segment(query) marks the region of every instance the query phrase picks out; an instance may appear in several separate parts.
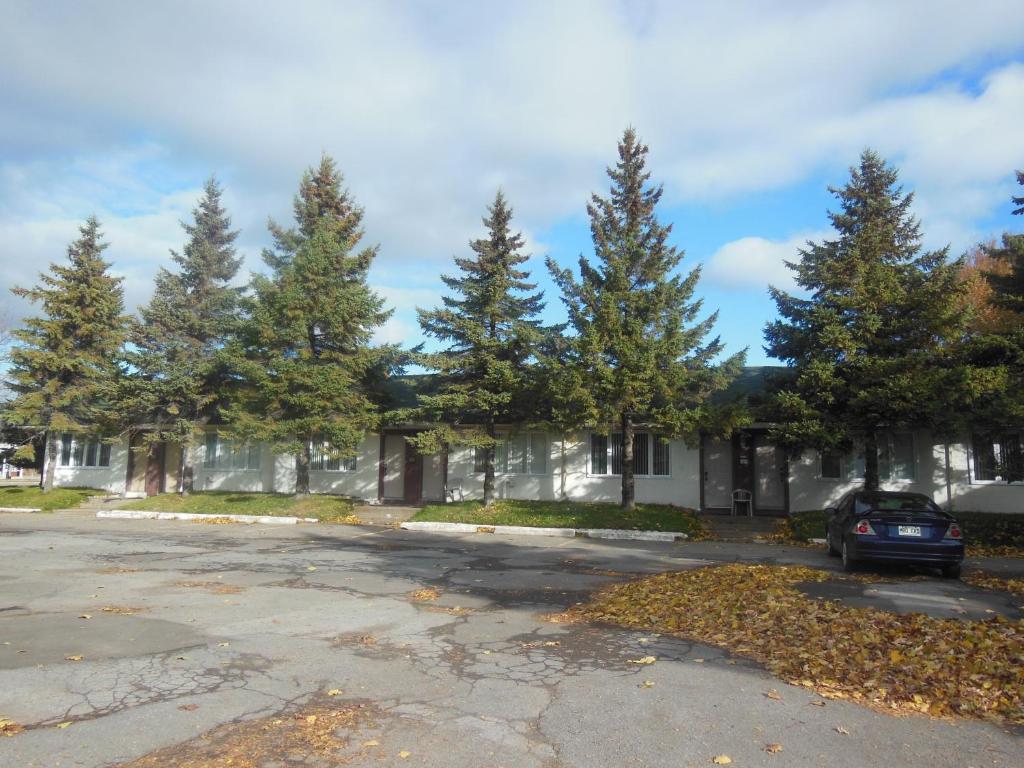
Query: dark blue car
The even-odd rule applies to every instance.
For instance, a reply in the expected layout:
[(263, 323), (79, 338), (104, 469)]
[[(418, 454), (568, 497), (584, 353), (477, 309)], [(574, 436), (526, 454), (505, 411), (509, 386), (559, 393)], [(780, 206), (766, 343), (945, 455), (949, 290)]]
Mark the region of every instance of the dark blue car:
[(830, 555), (841, 555), (845, 571), (853, 571), (860, 561), (882, 561), (921, 564), (939, 568), (945, 577), (959, 578), (965, 548), (962, 530), (955, 518), (943, 510), (924, 494), (877, 491), (853, 491), (846, 494), (835, 507), (827, 509), (826, 536)]

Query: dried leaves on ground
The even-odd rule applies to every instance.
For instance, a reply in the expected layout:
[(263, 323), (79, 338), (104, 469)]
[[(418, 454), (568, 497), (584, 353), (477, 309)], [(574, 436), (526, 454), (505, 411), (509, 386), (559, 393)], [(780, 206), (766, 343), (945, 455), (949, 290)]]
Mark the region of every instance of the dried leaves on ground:
[(346, 707), (310, 706), (296, 713), (222, 725), (191, 741), (154, 752), (121, 766), (121, 768), (262, 768), (269, 765), (305, 765), (316, 755), (335, 765), (345, 764), (353, 757), (347, 736), (371, 716), (370, 709), (360, 704)]
[(998, 616), (982, 621), (931, 618), (922, 614), (896, 614), (872, 608), (852, 608), (835, 601), (810, 599), (795, 588), (796, 583), (829, 580), (831, 573), (798, 566), (728, 565), (676, 573), (661, 574), (602, 589), (588, 604), (582, 604), (561, 615), (561, 620), (607, 622), (639, 630), (663, 632), (725, 648), (763, 663), (774, 674), (792, 684), (807, 687), (831, 698), (845, 698), (893, 711), (992, 718), (1024, 723), (1024, 621), (1012, 621)]
[(236, 594), (242, 592), (244, 588), (216, 581), (178, 581), (175, 586), (190, 588), (201, 589), (216, 594)]
[(440, 596), (440, 592), (436, 589), (427, 587), (427, 588), (418, 589), (408, 593), (409, 599), (418, 602), (427, 602), (437, 600)]
[(1009, 577), (1004, 577), (981, 570), (965, 571), (962, 577), (963, 581), (975, 587), (1006, 592), (1016, 595), (1024, 595), (1024, 579)]
[(0, 736), (13, 736), (24, 730), (22, 726), (11, 720), (0, 716)]

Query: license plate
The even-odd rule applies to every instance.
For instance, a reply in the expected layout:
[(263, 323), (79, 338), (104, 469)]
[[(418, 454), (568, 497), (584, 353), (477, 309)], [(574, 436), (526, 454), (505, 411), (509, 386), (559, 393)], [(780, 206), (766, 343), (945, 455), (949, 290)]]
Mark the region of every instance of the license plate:
[(914, 526), (900, 525), (898, 528), (898, 535), (903, 536), (920, 537), (922, 533), (920, 526)]

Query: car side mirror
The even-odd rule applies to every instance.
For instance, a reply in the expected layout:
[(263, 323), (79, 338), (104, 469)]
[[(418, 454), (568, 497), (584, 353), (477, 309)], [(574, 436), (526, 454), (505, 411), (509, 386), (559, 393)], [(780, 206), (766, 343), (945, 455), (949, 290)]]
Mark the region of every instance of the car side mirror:
[(836, 507), (829, 507), (824, 510), (826, 515), (829, 517), (836, 515), (838, 511)]

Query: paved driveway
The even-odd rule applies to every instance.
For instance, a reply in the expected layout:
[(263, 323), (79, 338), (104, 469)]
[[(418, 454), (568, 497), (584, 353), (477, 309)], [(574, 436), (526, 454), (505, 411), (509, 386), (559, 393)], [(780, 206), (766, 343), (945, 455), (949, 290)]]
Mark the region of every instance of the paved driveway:
[[(1022, 734), (985, 723), (886, 716), (849, 703), (829, 701), (771, 678), (754, 664), (701, 645), (606, 628), (552, 624), (543, 617), (584, 598), (587, 592), (631, 573), (696, 567), (722, 560), (773, 560), (834, 566), (820, 551), (749, 545), (697, 544), (652, 545), (541, 538), (450, 537), (355, 527), (302, 526), (291, 528), (109, 521), (69, 515), (0, 517), (0, 715), (27, 726), (18, 736), (0, 738), (0, 765), (7, 766), (206, 765), (204, 756), (235, 754), (234, 765), (575, 766), (702, 766), (727, 753), (735, 766), (1024, 766)], [(1013, 603), (961, 585), (930, 578), (881, 596), (859, 591), (841, 596), (899, 610), (927, 606), (930, 610), (1017, 611)], [(341, 724), (345, 763), (324, 750), (316, 723)], [(656, 664), (638, 667), (629, 660), (654, 654)], [(768, 742), (784, 745), (779, 755), (763, 751)], [(309, 735), (309, 747), (296, 746), (295, 733)], [(782, 701), (763, 695), (775, 687)]]

